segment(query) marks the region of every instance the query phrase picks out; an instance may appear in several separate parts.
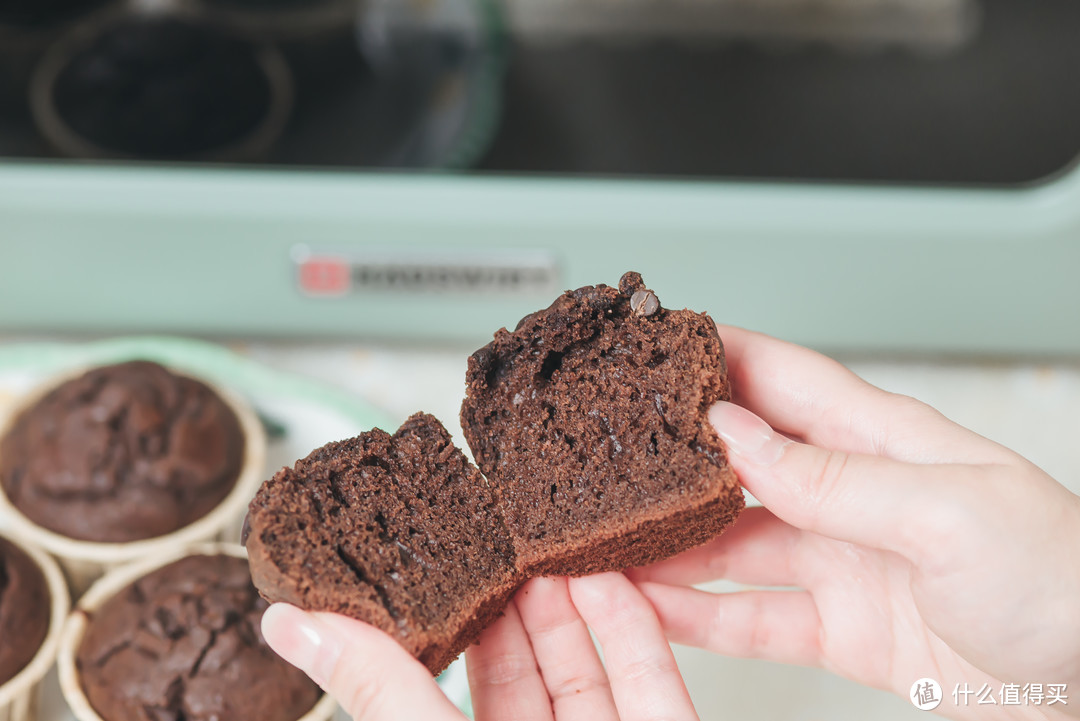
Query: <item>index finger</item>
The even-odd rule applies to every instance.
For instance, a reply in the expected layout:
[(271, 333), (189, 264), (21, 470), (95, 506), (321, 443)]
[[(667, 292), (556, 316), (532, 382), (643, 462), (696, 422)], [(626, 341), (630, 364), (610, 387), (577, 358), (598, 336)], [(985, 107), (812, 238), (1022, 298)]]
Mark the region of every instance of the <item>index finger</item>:
[(279, 602), (269, 607), (262, 617), (262, 635), (274, 651), (312, 677), (325, 691), (338, 700), (355, 721), (389, 721), (402, 718), (422, 718), (434, 721), (464, 721), (464, 717), (442, 692), (428, 670), (396, 641), (380, 630), (361, 621), (332, 613), (305, 611)]
[(800, 437), (810, 444), (833, 450), (882, 456), (913, 463), (1006, 462), (1014, 459), (1012, 452), (953, 422), (928, 405), (908, 397), (890, 393), (868, 383), (840, 363), (817, 352), (752, 331), (718, 324), (717, 328), (724, 345), (734, 400), (783, 433)]
[(698, 718), (666, 637), (651, 604), (622, 573), (604, 573), (596, 575), (569, 579), (568, 586), (573, 603), (594, 633), (602, 649), (614, 699), (620, 718), (626, 721), (642, 721), (660, 719), (675, 721), (692, 721)]

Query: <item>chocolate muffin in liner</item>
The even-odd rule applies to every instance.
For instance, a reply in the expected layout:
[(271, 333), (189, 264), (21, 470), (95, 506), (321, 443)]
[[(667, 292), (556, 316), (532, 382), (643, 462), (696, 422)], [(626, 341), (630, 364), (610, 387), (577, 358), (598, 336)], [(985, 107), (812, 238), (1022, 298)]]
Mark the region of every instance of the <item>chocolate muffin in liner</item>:
[[(186, 519), (182, 525), (158, 534), (132, 538), (115, 537), (104, 540), (75, 532), (76, 527), (94, 513), (93, 509), (72, 513), (71, 530), (65, 530), (63, 519), (41, 518), (41, 512), (27, 513), (9, 496), (10, 479), (0, 478), (0, 514), (17, 536), (45, 550), (58, 560), (75, 597), (111, 568), (145, 557), (159, 558), (178, 548), (205, 541), (236, 540), (247, 504), (259, 486), (264, 474), (267, 441), (264, 427), (248, 403), (235, 393), (193, 376), (165, 368), (173, 377), (209, 391), (214, 400), (220, 400), (235, 418), (244, 445), (238, 459), (235, 479), (229, 487), (220, 489), (216, 506), (200, 508), (198, 517)], [(19, 429), (20, 418), (51, 398), (57, 391), (94, 373), (127, 366), (123, 364), (69, 372), (45, 382), (18, 401), (5, 418), (0, 418), (0, 476), (10, 466), (12, 443), (8, 447), (8, 458), (3, 457), (4, 441)], [(137, 510), (140, 499), (145, 509), (157, 511), (160, 504), (138, 496), (125, 502)], [(110, 468), (94, 471), (94, 483), (109, 484)], [(122, 512), (112, 524), (117, 532), (124, 532)], [(111, 417), (101, 421), (105, 424), (119, 423)], [(116, 405), (124, 406), (124, 398), (114, 399)], [(146, 362), (136, 361), (129, 365), (136, 366)], [(85, 452), (78, 448), (74, 454)]]
[[(75, 718), (79, 721), (114, 721), (100, 715), (92, 706), (85, 690), (78, 663), (80, 648), (96, 613), (107, 603), (138, 580), (160, 569), (190, 556), (227, 556), (246, 559), (246, 553), (242, 546), (229, 543), (202, 543), (175, 550), (160, 557), (143, 559), (112, 570), (93, 584), (80, 599), (64, 626), (57, 663), (61, 690)], [(337, 709), (337, 703), (327, 694), (320, 694), (311, 708), (295, 721), (329, 721)]]
[(5, 540), (27, 556), (41, 571), (48, 593), (48, 625), (44, 639), (36, 652), (21, 670), (5, 682), (0, 683), (0, 721), (35, 721), (38, 717), (42, 681), (52, 667), (57, 655), (64, 623), (69, 611), (70, 601), (69, 592), (61, 572), (55, 561), (42, 551), (8, 536), (0, 535), (0, 539)]

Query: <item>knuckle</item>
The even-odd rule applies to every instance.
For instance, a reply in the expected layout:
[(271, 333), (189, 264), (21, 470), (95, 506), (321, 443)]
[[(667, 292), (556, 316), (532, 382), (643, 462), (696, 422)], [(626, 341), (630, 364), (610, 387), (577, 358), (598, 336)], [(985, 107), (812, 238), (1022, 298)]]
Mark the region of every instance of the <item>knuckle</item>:
[(587, 615), (583, 614), (583, 619), (593, 630), (602, 643), (609, 639), (621, 638), (641, 627), (641, 625), (656, 620), (655, 612), (647, 600), (639, 593), (613, 595), (607, 599), (607, 604), (601, 611), (593, 610)]
[(479, 663), (474, 662), (471, 664), (476, 683), (482, 686), (493, 687), (512, 685), (536, 673), (536, 666), (535, 659), (529, 654), (502, 654), (498, 656)]
[[(348, 691), (340, 700), (352, 718), (359, 720), (376, 716), (381, 706), (385, 701), (383, 692), (384, 684), (378, 673), (374, 672), (370, 669), (359, 669), (355, 667), (342, 670), (349, 675), (347, 687)], [(339, 668), (346, 665), (342, 663)]]
[(875, 454), (889, 455), (889, 448), (901, 447), (926, 435), (931, 428), (939, 428), (950, 422), (941, 412), (929, 405), (911, 396), (887, 392), (886, 412), (878, 432), (873, 441)]
[(603, 629), (608, 637), (619, 635), (635, 633), (642, 625), (655, 621), (655, 612), (642, 598), (642, 604), (627, 599), (623, 599), (611, 606), (606, 620), (598, 620), (593, 623), (594, 629), (599, 633), (603, 625), (607, 627)]
[(939, 412), (931, 406), (909, 395), (887, 391), (883, 391), (886, 395), (888, 401), (890, 414), (894, 417), (908, 420), (930, 416), (940, 416)]
[(817, 458), (810, 472), (808, 479), (809, 507), (815, 509), (825, 509), (831, 507), (833, 501), (842, 494), (847, 479), (850, 456), (847, 452), (831, 450), (825, 450)]
[(955, 487), (943, 487), (931, 503), (921, 506), (917, 514), (913, 514), (898, 526), (902, 542), (912, 560), (924, 571), (936, 575), (950, 572), (958, 560), (964, 566), (968, 565), (973, 554), (978, 553), (980, 544), (984, 543), (986, 525), (966, 493)]
[(737, 645), (736, 640), (736, 634), (744, 632), (745, 627), (741, 624), (731, 624), (722, 603), (716, 602), (707, 622), (701, 630), (701, 634), (696, 645), (718, 653), (722, 653), (733, 645)]
[(763, 602), (760, 597), (756, 600), (752, 620), (747, 631), (748, 637), (748, 647), (752, 655), (759, 658), (767, 648), (771, 640), (770, 628), (768, 624), (764, 622), (763, 606)]
[(736, 602), (732, 604), (718, 603), (708, 622), (706, 647), (722, 654), (730, 654), (737, 657), (750, 658), (760, 657), (762, 645), (768, 642), (768, 631), (760, 621), (764, 601), (751, 592), (739, 592), (731, 595), (727, 600)]
[(592, 692), (609, 688), (610, 684), (606, 677), (593, 673), (584, 672), (575, 674), (556, 680), (549, 689), (549, 693), (553, 701), (565, 698), (569, 698)]
[(678, 672), (674, 662), (671, 658), (648, 655), (629, 659), (624, 664), (620, 674), (626, 681), (636, 682)]
[(564, 616), (553, 616), (543, 619), (534, 626), (530, 626), (525, 624), (531, 637), (557, 637), (568, 631), (573, 630), (580, 621), (579, 617), (571, 617), (569, 614)]

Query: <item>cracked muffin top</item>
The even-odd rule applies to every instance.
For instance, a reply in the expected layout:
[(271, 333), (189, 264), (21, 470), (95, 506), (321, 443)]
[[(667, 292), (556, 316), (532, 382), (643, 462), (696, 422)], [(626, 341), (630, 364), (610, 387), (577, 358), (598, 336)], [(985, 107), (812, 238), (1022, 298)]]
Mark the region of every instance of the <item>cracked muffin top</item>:
[(0, 485), (12, 504), (34, 523), (73, 539), (98, 542), (128, 542), (166, 535), (205, 516), (230, 493), (243, 466), (245, 443), (240, 423), (228, 405), (206, 385), (150, 362), (136, 361), (94, 369), (58, 386), (20, 413), (0, 442)]
[(267, 606), (252, 586), (246, 560), (224, 555), (196, 555), (168, 564), (129, 585), (91, 614), (85, 635), (76, 655), (76, 665), (84, 692), (94, 709), (106, 721), (215, 721), (221, 719), (258, 719), (262, 721), (294, 721), (312, 709), (322, 693), (307, 677), (274, 654), (260, 634), (261, 616)]

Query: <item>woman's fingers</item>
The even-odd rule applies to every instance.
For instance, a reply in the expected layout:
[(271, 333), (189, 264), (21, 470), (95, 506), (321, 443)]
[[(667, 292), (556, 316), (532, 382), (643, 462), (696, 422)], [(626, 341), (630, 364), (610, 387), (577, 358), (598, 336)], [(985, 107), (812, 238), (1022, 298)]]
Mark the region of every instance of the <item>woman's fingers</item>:
[(338, 615), (325, 613), (309, 613), (285, 604), (274, 604), (263, 614), (262, 627), (264, 638), (274, 651), (307, 674), (342, 704), (355, 721), (389, 721), (404, 718), (422, 718), (434, 721), (460, 721), (464, 718), (442, 692), (428, 670), (389, 636), (370, 625)]
[(638, 586), (651, 603), (669, 639), (673, 642), (705, 649), (724, 656), (760, 659), (789, 664), (815, 666), (821, 663), (820, 620), (813, 598), (806, 591), (749, 591), (733, 593), (713, 594), (689, 588), (644, 582)]
[[(887, 396), (885, 392), (865, 382), (840, 363), (808, 349), (744, 329), (717, 325), (724, 344), (731, 383), (736, 402), (750, 409), (780, 431), (796, 435), (811, 443), (854, 452), (876, 453), (885, 427), (885, 419), (874, 417), (873, 412), (881, 407)], [(860, 423), (853, 422), (854, 409), (867, 409), (872, 412)]]
[(914, 465), (876, 456), (825, 450), (786, 439), (745, 408), (720, 401), (709, 412), (709, 420), (729, 450), (729, 459), (742, 484), (767, 508), (791, 526), (839, 540), (897, 552), (917, 563), (938, 554), (943, 543), (955, 536), (955, 524), (967, 515), (966, 507), (976, 500), (987, 478), (986, 467), (971, 465)]
[(808, 443), (846, 452), (880, 455), (915, 463), (975, 462), (1002, 463), (1016, 458), (1010, 451), (952, 422), (931, 407), (910, 398), (889, 393), (862, 380), (843, 365), (814, 351), (740, 328), (717, 325), (724, 344), (735, 401), (752, 411), (778, 430), (803, 439)]
[(482, 633), (478, 643), (466, 650), (469, 681), (475, 715), (478, 721), (500, 721), (504, 719), (521, 719), (525, 721), (550, 721), (553, 717), (547, 690), (531, 646), (530, 640), (515, 606), (511, 603), (507, 607), (503, 615)]
[(781, 586), (799, 585), (801, 581), (796, 554), (803, 532), (778, 518), (765, 508), (751, 507), (744, 510), (734, 525), (719, 537), (702, 546), (696, 547), (670, 559), (649, 566), (627, 570), (626, 575), (636, 583), (648, 581), (672, 585), (690, 585), (721, 579), (752, 585)]
[(534, 655), (539, 666), (556, 719), (596, 721), (619, 721), (609, 682), (586, 625), (571, 599), (566, 578), (536, 578), (525, 584), (515, 597), (515, 604), (529, 637)]
[(595, 635), (602, 648), (613, 695), (620, 719), (624, 721), (651, 720), (661, 718), (676, 721), (697, 719), (696, 713), (658, 619), (649, 602), (626, 577), (617, 572), (569, 579), (569, 591), (574, 604)]

